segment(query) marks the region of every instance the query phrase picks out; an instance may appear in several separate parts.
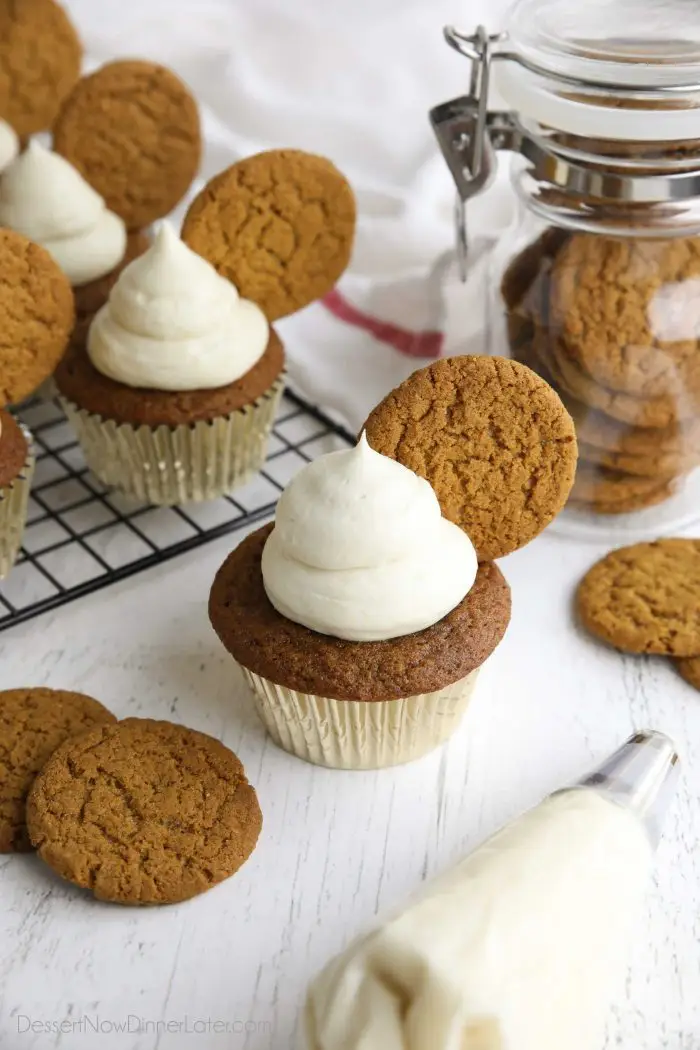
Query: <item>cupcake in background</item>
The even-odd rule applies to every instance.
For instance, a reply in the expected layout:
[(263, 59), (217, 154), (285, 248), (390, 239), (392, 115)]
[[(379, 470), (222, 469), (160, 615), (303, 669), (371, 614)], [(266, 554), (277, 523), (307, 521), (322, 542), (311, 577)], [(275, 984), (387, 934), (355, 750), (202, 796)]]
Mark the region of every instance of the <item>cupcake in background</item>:
[(356, 447), (319, 458), (296, 475), (279, 500), (275, 522), (248, 536), (220, 567), (210, 593), (209, 610), (212, 625), (251, 687), (261, 719), (275, 742), (290, 753), (316, 764), (345, 769), (380, 768), (416, 759), (445, 741), (457, 728), (471, 698), (479, 670), (503, 638), (510, 618), (510, 590), (494, 560), (532, 540), (563, 507), (574, 479), (576, 451), (573, 423), (557, 395), (525, 366), (495, 358), (447, 358), (412, 375), (374, 410)]
[(243, 484), (262, 467), (284, 380), (284, 349), (269, 321), (298, 309), (329, 290), (349, 258), (355, 219), (354, 197), (345, 179), (328, 160), (293, 151), (272, 151), (243, 161), (215, 177), (194, 201), (184, 225), (189, 238), (180, 240), (169, 226), (162, 226), (152, 248), (123, 271), (104, 306), (92, 321), (85, 347), (74, 345), (56, 377), (63, 404), (76, 429), (90, 467), (103, 483), (152, 504), (172, 504), (216, 498)]
[(20, 144), (19, 139), (13, 128), (5, 121), (0, 118), (0, 175), (8, 168), (18, 155), (20, 150)]
[(264, 460), (267, 441), (283, 386), (284, 356), (282, 345), (259, 308), (239, 295), (234, 285), (219, 276), (211, 265), (187, 247), (168, 224), (162, 225), (150, 250), (125, 268), (89, 329), (86, 347), (73, 345), (55, 375), (63, 407), (76, 430), (90, 468), (102, 482), (137, 499), (160, 505), (215, 498), (245, 482)]
[(25, 151), (14, 160), (0, 178), (0, 224), (23, 234), (49, 251), (71, 283), (75, 295), (76, 320), (71, 341), (84, 342), (92, 318), (106, 301), (110, 290), (125, 266), (148, 247), (150, 241), (142, 234), (128, 235), (123, 219), (107, 209), (104, 201), (65, 159), (32, 140)]
[[(17, 404), (33, 393), (52, 372), (67, 347), (74, 320), (74, 305), (70, 283), (49, 253), (17, 232), (0, 228), (0, 332), (0, 407)], [(30, 484), (34, 463), (30, 434), (5, 411), (0, 411), (0, 576), (6, 576), (18, 553), (25, 524)]]

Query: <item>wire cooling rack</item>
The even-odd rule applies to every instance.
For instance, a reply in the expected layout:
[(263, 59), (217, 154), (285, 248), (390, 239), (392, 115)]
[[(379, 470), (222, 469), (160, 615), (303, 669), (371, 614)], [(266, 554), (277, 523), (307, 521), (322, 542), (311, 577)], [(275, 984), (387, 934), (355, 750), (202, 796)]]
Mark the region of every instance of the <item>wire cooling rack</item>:
[(263, 471), (244, 487), (216, 501), (158, 508), (135, 502), (114, 491), (107, 490), (88, 470), (81, 450), (58, 402), (37, 398), (21, 407), (16, 414), (32, 431), (37, 458), (21, 555), (5, 580), (0, 583), (0, 631), (163, 562), (221, 536), (269, 516), (284, 486), (303, 466), (321, 454), (353, 444), (352, 436), (289, 390), (283, 397), (268, 448), (268, 456)]

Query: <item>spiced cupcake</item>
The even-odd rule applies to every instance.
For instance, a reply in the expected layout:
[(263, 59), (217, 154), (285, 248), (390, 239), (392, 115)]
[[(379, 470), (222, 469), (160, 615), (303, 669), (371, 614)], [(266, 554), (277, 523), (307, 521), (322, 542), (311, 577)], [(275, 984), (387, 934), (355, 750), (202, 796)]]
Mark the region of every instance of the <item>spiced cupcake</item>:
[(35, 461), (31, 446), (29, 432), (16, 421), (12, 415), (2, 409), (0, 413), (0, 578), (4, 578), (10, 570), (20, 549), (27, 515), (28, 500)]
[(526, 367), (503, 359), (470, 357), (446, 359), (414, 374), (374, 410), (356, 447), (324, 456), (304, 468), (281, 495), (275, 521), (247, 537), (219, 569), (210, 594), (209, 611), (212, 625), (251, 687), (261, 719), (277, 745), (307, 761), (336, 768), (363, 769), (388, 766), (416, 759), (445, 741), (458, 726), (470, 701), (479, 671), (504, 636), (510, 617), (510, 590), (495, 561), (533, 539), (564, 505), (574, 479), (576, 451), (573, 423), (557, 395)]

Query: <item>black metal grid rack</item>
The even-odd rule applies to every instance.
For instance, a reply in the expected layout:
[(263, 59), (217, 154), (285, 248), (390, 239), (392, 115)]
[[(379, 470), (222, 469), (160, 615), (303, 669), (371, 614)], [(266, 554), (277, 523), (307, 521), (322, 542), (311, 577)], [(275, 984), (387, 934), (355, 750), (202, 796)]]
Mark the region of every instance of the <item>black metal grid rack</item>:
[(352, 436), (289, 390), (284, 395), (270, 440), (265, 468), (248, 485), (219, 500), (181, 506), (157, 508), (128, 500), (120, 493), (107, 490), (87, 469), (81, 450), (58, 402), (37, 398), (21, 407), (17, 415), (32, 431), (37, 458), (21, 555), (5, 580), (0, 583), (0, 631), (167, 560), (270, 515), (284, 486), (299, 469), (321, 454), (353, 443)]

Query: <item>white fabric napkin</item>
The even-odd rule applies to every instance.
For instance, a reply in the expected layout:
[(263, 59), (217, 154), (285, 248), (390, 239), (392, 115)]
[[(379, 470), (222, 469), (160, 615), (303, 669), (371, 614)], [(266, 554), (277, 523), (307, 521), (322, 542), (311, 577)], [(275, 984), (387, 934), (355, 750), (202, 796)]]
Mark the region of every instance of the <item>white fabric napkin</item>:
[[(315, 304), (280, 325), (288, 349), (292, 382), (303, 394), (336, 413), (352, 430), (358, 428), (373, 405), (405, 376), (436, 356), (483, 348), (486, 268), (483, 260), (473, 266), (467, 286), (458, 281), (453, 256), (453, 185), (428, 123), (428, 108), (466, 91), (468, 63), (444, 44), (441, 27), (450, 22), (469, 29), (482, 19), (491, 28), (500, 28), (506, 0), (295, 0), (120, 0), (120, 4), (98, 5), (92, 0), (69, 0), (66, 4), (84, 39), (90, 68), (114, 57), (148, 57), (172, 67), (192, 88), (202, 108), (206, 146), (203, 175), (206, 179), (239, 158), (265, 148), (291, 146), (321, 153), (332, 159), (351, 180), (358, 199), (359, 219), (356, 245), (350, 269), (326, 303)], [(508, 189), (502, 180), (470, 209), (471, 234), (492, 238), (510, 218)]]

